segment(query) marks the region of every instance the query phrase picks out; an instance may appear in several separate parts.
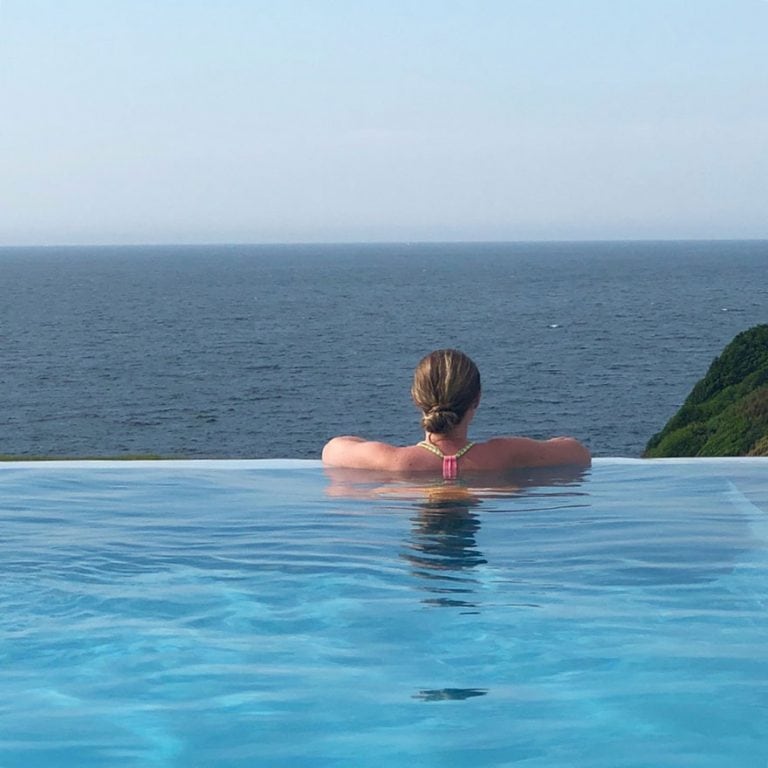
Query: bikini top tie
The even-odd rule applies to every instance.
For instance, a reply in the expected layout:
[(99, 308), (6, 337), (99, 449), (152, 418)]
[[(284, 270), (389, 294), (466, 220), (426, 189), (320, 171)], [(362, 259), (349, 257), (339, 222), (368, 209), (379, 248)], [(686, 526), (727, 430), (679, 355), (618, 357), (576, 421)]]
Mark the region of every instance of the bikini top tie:
[(443, 479), (448, 480), (455, 480), (458, 475), (458, 459), (473, 447), (474, 443), (470, 442), (453, 455), (445, 455), (439, 447), (427, 441), (420, 441), (417, 445), (433, 453), (442, 459), (442, 469)]

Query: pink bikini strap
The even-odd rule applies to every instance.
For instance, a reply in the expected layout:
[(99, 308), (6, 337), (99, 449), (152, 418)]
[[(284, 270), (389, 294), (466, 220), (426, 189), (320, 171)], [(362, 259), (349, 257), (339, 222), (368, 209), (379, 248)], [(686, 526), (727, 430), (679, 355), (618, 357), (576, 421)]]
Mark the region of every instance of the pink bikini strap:
[(475, 443), (470, 442), (461, 449), (454, 455), (449, 456), (444, 454), (438, 447), (426, 441), (422, 441), (416, 445), (426, 449), (438, 456), (442, 459), (442, 469), (443, 479), (448, 480), (455, 480), (458, 476), (458, 459), (466, 453)]

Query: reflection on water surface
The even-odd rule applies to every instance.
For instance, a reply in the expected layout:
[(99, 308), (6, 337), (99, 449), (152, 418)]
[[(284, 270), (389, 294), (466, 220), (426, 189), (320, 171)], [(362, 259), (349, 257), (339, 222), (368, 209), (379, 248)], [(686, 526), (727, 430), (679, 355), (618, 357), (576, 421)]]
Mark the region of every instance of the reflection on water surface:
[(520, 510), (520, 502), (530, 496), (541, 494), (558, 498), (567, 487), (566, 495), (572, 497), (589, 471), (579, 467), (552, 468), (519, 470), (491, 476), (486, 473), (465, 476), (456, 481), (425, 479), (423, 474), (404, 476), (355, 470), (326, 469), (331, 482), (327, 493), (338, 497), (388, 499), (397, 503), (397, 508), (411, 510), (409, 535), (403, 543), (402, 558), (411, 564), (413, 576), (418, 577), (427, 595), (420, 601), (427, 606), (457, 608), (466, 613), (476, 613), (477, 603), (471, 598), (479, 586), (472, 572), (478, 566), (488, 564), (488, 560), (478, 546), (477, 537), (481, 527), (480, 512), (484, 504), (493, 501), (493, 509), (499, 513), (499, 502), (508, 502), (510, 515)]

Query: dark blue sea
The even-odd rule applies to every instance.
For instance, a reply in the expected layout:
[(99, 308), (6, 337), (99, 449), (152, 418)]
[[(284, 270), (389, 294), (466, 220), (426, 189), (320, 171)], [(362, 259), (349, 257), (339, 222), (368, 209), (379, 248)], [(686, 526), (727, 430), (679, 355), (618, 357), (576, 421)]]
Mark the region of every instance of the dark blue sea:
[(318, 458), (323, 442), (335, 434), (354, 434), (401, 443), (419, 440), (418, 416), (408, 397), (412, 370), (423, 354), (441, 346), (459, 347), (476, 359), (483, 377), (483, 399), (472, 434), (476, 439), (498, 434), (577, 435), (599, 456), (639, 456), (649, 438), (662, 427), (723, 348), (738, 332), (768, 320), (768, 241), (684, 242), (321, 245), (0, 248), (0, 453), (21, 456), (112, 456), (146, 454), (174, 457)]

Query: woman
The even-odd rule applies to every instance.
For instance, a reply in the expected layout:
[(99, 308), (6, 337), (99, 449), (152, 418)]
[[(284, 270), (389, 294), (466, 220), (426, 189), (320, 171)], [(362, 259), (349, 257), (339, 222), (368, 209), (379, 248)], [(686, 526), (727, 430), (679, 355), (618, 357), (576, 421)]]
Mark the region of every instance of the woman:
[(468, 430), (480, 401), (481, 389), (479, 371), (473, 361), (463, 353), (452, 349), (436, 350), (423, 358), (416, 369), (411, 392), (414, 401), (423, 413), (421, 424), (425, 431), (425, 440), (413, 446), (400, 447), (350, 436), (335, 437), (323, 448), (322, 461), (329, 466), (398, 472), (441, 472), (444, 479), (456, 479), (459, 467), (465, 472), (500, 471), (513, 468), (566, 465), (590, 465), (590, 452), (574, 438), (558, 437), (543, 441), (520, 437), (499, 437), (480, 443), (471, 443), (468, 438)]

